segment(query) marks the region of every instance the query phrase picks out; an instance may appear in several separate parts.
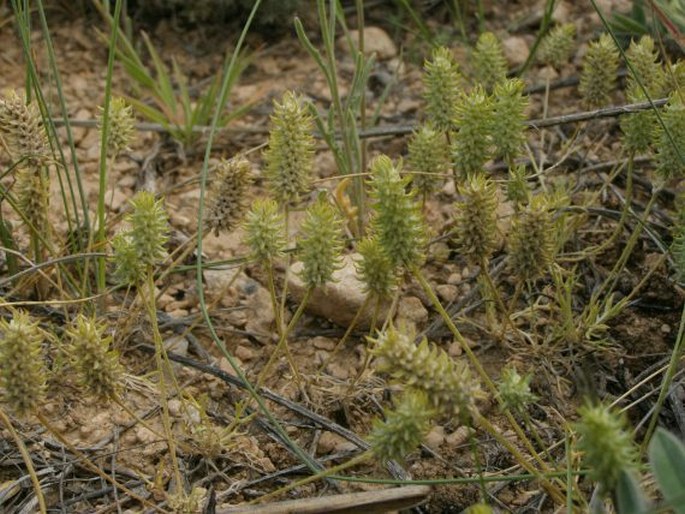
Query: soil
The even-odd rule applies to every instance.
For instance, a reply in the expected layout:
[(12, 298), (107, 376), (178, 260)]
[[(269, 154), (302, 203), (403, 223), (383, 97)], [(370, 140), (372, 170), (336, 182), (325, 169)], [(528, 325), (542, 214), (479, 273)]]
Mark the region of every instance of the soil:
[[(424, 207), (435, 237), (424, 272), (492, 378), (496, 379), (506, 364), (533, 375), (532, 390), (539, 398), (530, 408), (530, 418), (562, 470), (564, 433), (578, 406), (589, 398), (635, 406), (627, 412), (636, 425), (651, 409), (662, 375), (648, 376), (667, 361), (678, 331), (683, 297), (670, 263), (661, 263), (628, 305), (597, 334), (576, 343), (553, 336), (553, 280), (544, 276), (528, 293), (540, 310), (535, 317), (521, 311), (520, 324), (542, 343), (527, 347), (513, 337), (503, 346), (480, 301), (476, 270), (461, 259), (447, 239), (438, 237), (449, 230), (456, 193), (451, 179)], [(305, 475), (299, 459), (289, 452), (270, 421), (258, 412), (229, 362), (215, 346), (200, 313), (194, 267), (158, 280), (158, 316), (165, 342), (178, 359), (171, 366), (183, 395), (168, 402), (186, 491), (195, 491), (198, 511), (209, 512), (251, 501)], [(126, 373), (120, 403), (88, 399), (54, 361), (44, 416), (73, 445), (86, 453), (100, 468), (161, 509), (170, 509), (167, 493), (176, 489), (163, 433), (150, 324), (133, 295), (118, 290), (107, 298), (107, 321)], [(310, 456), (327, 465), (344, 461), (360, 449), (355, 436), (363, 439), (400, 390), (387, 377), (365, 368), (367, 331), (356, 328), (338, 349), (345, 328), (308, 310), (287, 343), (305, 385), (298, 388), (286, 359), (281, 357), (263, 384), (274, 394), (264, 402), (292, 440)], [(213, 159), (247, 152), (256, 176), (251, 199), (265, 195), (259, 146), (264, 144), (273, 102), (288, 90), (299, 91), (321, 108), (328, 108), (330, 97), (323, 76), (290, 29), (273, 36), (265, 28), (246, 39), (252, 58), (230, 95), (229, 109), (251, 103), (251, 109), (221, 132), (212, 149)], [(203, 261), (224, 264), (203, 274), (204, 293), (216, 332), (249, 381), (254, 383), (275, 348), (274, 323), (264, 269), (251, 263), (242, 271), (230, 261), (248, 254), (239, 229), (230, 234), (207, 235), (203, 242)], [(108, 169), (108, 230), (114, 235), (134, 193), (145, 186), (164, 196), (172, 228), (170, 251), (192, 238), (197, 231), (204, 139), (189, 147), (176, 144), (163, 132), (141, 130), (132, 146)], [(95, 13), (58, 4), (49, 13), (50, 29), (70, 119), (95, 120), (104, 99), (107, 47), (101, 36), (104, 25)], [(567, 160), (562, 147), (576, 127), (566, 124), (546, 130), (544, 147), (540, 147), (540, 133), (530, 131), (530, 146), (556, 168), (548, 177), (549, 185), (575, 184), (574, 204), (603, 188), (595, 207), (620, 211), (625, 186), (622, 175), (608, 187), (610, 168), (587, 171), (593, 164), (614, 160), (620, 134), (616, 118), (586, 123)], [(143, 507), (120, 492), (114, 496), (109, 485), (82, 465), (34, 419), (14, 420), (32, 456), (52, 512), (138, 512)], [(366, 13), (366, 25), (383, 28), (402, 52), (374, 63), (366, 109), (380, 108), (380, 126), (409, 127), (420, 121), (423, 106), (421, 68), (430, 46), (414, 34), (391, 23), (398, 7), (375, 1)], [(424, 448), (409, 455), (394, 478), (428, 479), (477, 476), (478, 465), (488, 474), (511, 472), (516, 462), (498, 443), (476, 430), (481, 462), (474, 462), (468, 430), (452, 419), (433, 428)], [(203, 85), (217, 71), (240, 30), (237, 19), (218, 26), (188, 27), (170, 17), (141, 24), (165, 62), (173, 56), (191, 85)], [(578, 314), (619, 256), (634, 224), (601, 253), (573, 261), (577, 250), (601, 244), (616, 227), (616, 219), (589, 214), (575, 218), (568, 245), (558, 254), (559, 265), (580, 275), (573, 292), (573, 309)], [(486, 27), (526, 51), (534, 40), (542, 5), (522, 2), (486, 2)], [(572, 63), (558, 72), (535, 64), (525, 77), (528, 87), (578, 76), (581, 54), (600, 28), (598, 16), (585, 5), (561, 1), (557, 22), (575, 22), (581, 44)], [(421, 288), (410, 280), (402, 291), (406, 319), (457, 360), (465, 358)], [(26, 475), (21, 458), (6, 430), (0, 439), (0, 505), (5, 513), (36, 510), (29, 480), (11, 490), (4, 486)], [(488, 502), (501, 512), (560, 512), (536, 481), (488, 483)], [(24, 88), (24, 59), (8, 5), (0, 4), (0, 90)], [(76, 126), (73, 130), (82, 179), (93, 212), (97, 201), (100, 143), (97, 128)], [(617, 285), (616, 301), (629, 294), (663, 254), (650, 236), (644, 232)], [(436, 486), (421, 512), (460, 512), (481, 499), (479, 483)], [(467, 48), (460, 42), (445, 7), (434, 2), (421, 11), (431, 31), (445, 37), (467, 67)], [(377, 484), (320, 480), (285, 493), (280, 499), (306, 498), (385, 487)], [(545, 112), (548, 117), (583, 111), (576, 87), (552, 89)], [(317, 189), (334, 190), (339, 182), (332, 154), (320, 140), (316, 155)], [(659, 200), (649, 221), (654, 233), (668, 242), (673, 210), (673, 195)], [(79, 307), (47, 303), (32, 312), (56, 332)], [(369, 139), (369, 156), (385, 153), (394, 157), (406, 154), (407, 134)], [(48, 85), (50, 76), (43, 38), (36, 22), (31, 35), (41, 81)], [(58, 181), (53, 179), (51, 211), (55, 234), (67, 235)], [(370, 461), (345, 472), (360, 477), (392, 477), (386, 466)], [(337, 56), (343, 95), (349, 88), (355, 63), (342, 49)], [(136, 89), (119, 64), (114, 75), (115, 94), (135, 95)], [(497, 409), (484, 401), (482, 412), (512, 440), (516, 438)], [(507, 269), (496, 279), (507, 302), (517, 285)], [(530, 118), (543, 118), (544, 92), (531, 94)], [(659, 421), (674, 428), (681, 421), (667, 404)], [(319, 45), (315, 15), (303, 15), (308, 34)], [(645, 207), (650, 190), (636, 185), (635, 208)], [(635, 171), (648, 184), (653, 174), (649, 164)], [(276, 263), (278, 287), (283, 288), (285, 261)], [(605, 0), (599, 3), (607, 11), (630, 3)], [(502, 183), (507, 173), (491, 162), (492, 175)], [(526, 54), (509, 54), (511, 69), (522, 63)], [(12, 291), (14, 301), (31, 300), (31, 294)], [(303, 214), (294, 210), (293, 234)], [(286, 305), (290, 316), (298, 306), (293, 298)], [(12, 219), (12, 211), (3, 201), (3, 216)], [(493, 260), (493, 268), (504, 258), (501, 251)], [(476, 36), (475, 21), (469, 20), (467, 27)], [(617, 90), (613, 103), (625, 102)], [(128, 412), (147, 420), (147, 428)]]

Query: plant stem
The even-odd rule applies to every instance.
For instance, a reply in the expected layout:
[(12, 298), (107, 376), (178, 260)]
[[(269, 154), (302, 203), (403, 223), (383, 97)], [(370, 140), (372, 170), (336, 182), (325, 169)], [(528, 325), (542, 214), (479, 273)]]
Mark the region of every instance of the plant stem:
[(29, 475), (36, 495), (41, 514), (45, 514), (47, 512), (45, 500), (38, 478), (29, 453), (21, 438), (14, 428), (9, 418), (0, 407), (0, 421), (5, 425), (16, 445), (26, 466), (28, 475)]

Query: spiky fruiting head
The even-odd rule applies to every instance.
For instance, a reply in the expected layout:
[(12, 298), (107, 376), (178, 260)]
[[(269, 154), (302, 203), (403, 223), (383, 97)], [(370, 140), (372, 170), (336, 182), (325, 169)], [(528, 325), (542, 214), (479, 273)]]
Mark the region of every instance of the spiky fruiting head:
[(124, 285), (135, 285), (144, 279), (145, 270), (145, 266), (143, 262), (139, 260), (136, 249), (129, 232), (123, 232), (114, 236), (112, 240), (113, 255), (113, 259), (115, 263), (114, 277), (117, 283)]
[(513, 79), (505, 79), (497, 83), (493, 92), (494, 101), (493, 106), (494, 115), (492, 125), (492, 135), (495, 146), (495, 157), (500, 157), (511, 163), (521, 152), (526, 139), (526, 117), (525, 112), (529, 104), (529, 98), (524, 95), (524, 83), (518, 78)]
[(271, 119), (268, 147), (264, 154), (266, 165), (265, 173), (271, 193), (281, 205), (298, 201), (301, 195), (309, 189), (312, 177), (315, 142), (313, 136), (313, 118), (308, 112), (301, 97), (288, 90), (283, 96), (281, 102), (274, 101), (274, 110)]
[(425, 393), (418, 391), (409, 391), (404, 394), (394, 410), (386, 410), (384, 421), (376, 420), (368, 437), (368, 441), (375, 456), (382, 461), (395, 460), (402, 461), (406, 455), (413, 451), (421, 444), (431, 425), (431, 409)]
[(45, 394), (46, 372), (42, 352), (42, 344), (45, 337), (37, 322), (33, 321), (25, 311), (14, 311), (12, 321), (0, 320), (0, 389), (2, 389), (2, 399), (18, 416), (24, 416), (36, 411), (44, 401)]
[(463, 79), (461, 75), (457, 64), (449, 49), (445, 47), (438, 47), (433, 50), (430, 59), (425, 61), (423, 78), (424, 88), (424, 97), (426, 101), (426, 116), (439, 132), (447, 132), (453, 129), (454, 109), (459, 96)]
[(413, 133), (409, 141), (407, 163), (412, 174), (411, 185), (419, 194), (428, 195), (440, 186), (443, 180), (443, 175), (450, 171), (450, 161), (449, 148), (444, 133), (437, 130), (430, 125), (423, 125)]
[(672, 229), (673, 241), (671, 247), (671, 252), (678, 278), (681, 282), (685, 280), (685, 198), (681, 195), (678, 199), (678, 213)]
[(670, 95), (683, 88), (685, 88), (685, 61), (679, 59), (678, 61), (669, 65), (665, 69), (665, 93)]
[(262, 262), (269, 262), (273, 259), (282, 255), (285, 249), (286, 243), (284, 236), (285, 224), (284, 216), (279, 210), (278, 204), (274, 200), (268, 199), (257, 199), (253, 203), (245, 218), (245, 241), (249, 248), (253, 259)]
[(590, 43), (582, 62), (582, 69), (580, 78), (579, 91), (586, 105), (591, 108), (603, 107), (610, 102), (612, 93), (616, 86), (617, 74), (619, 62), (619, 53), (611, 36), (603, 33), (598, 40)]
[(583, 454), (583, 461), (589, 469), (591, 478), (600, 483), (605, 493), (612, 491), (616, 485), (620, 474), (624, 470), (628, 470), (634, 467), (637, 459), (637, 453), (630, 434), (626, 429), (625, 419), (620, 415), (612, 411), (608, 406), (602, 405), (593, 406), (587, 405), (579, 409), (580, 421), (574, 425), (579, 438), (578, 447)]
[(554, 26), (542, 40), (538, 49), (537, 57), (538, 61), (556, 68), (561, 68), (571, 57), (575, 49), (576, 28), (574, 24), (570, 23)]
[(230, 232), (241, 222), (248, 205), (247, 199), (248, 189), (251, 179), (251, 164), (244, 158), (238, 157), (230, 160), (222, 159), (211, 168), (213, 176), (205, 219), (207, 227), (217, 235), (221, 232)]
[[(135, 120), (132, 107), (121, 97), (113, 97), (110, 102), (110, 112), (108, 120), (107, 154), (110, 158), (118, 155), (122, 152), (128, 150), (135, 137)], [(101, 113), (98, 120), (98, 127), (102, 137), (102, 126), (104, 119), (104, 108), (101, 108)]]
[(395, 267), (376, 238), (372, 236), (364, 239), (358, 243), (357, 250), (361, 256), (361, 260), (357, 264), (357, 271), (361, 280), (364, 284), (366, 293), (375, 295), (378, 298), (389, 298), (397, 285), (398, 278)]
[(519, 165), (510, 168), (508, 174), (506, 195), (508, 200), (512, 201), (517, 206), (527, 203), (530, 196), (530, 189), (528, 185), (527, 178), (526, 169), (524, 165)]
[(496, 222), (497, 196), (497, 191), (495, 183), (489, 180), (482, 174), (475, 174), (468, 177), (465, 182), (460, 188), (462, 199), (455, 204), (455, 220), (454, 239), (459, 251), (469, 263), (479, 265), (485, 260), (489, 259), (496, 248), (499, 240)]
[(502, 401), (503, 408), (510, 409), (516, 411), (525, 410), (528, 405), (537, 400), (537, 397), (530, 391), (530, 382), (532, 378), (531, 374), (521, 376), (515, 368), (510, 366), (504, 369), (498, 387), (498, 394)]
[(407, 387), (425, 392), (429, 403), (439, 415), (447, 417), (459, 417), (466, 422), (476, 410), (476, 401), (484, 396), (480, 386), (473, 378), (467, 366), (454, 360), (444, 351), (431, 344), (424, 338), (419, 345), (414, 344), (414, 335), (407, 329), (398, 330), (391, 326), (375, 338), (367, 338), (372, 347), (369, 351), (377, 357), (376, 364), (380, 372), (387, 373)]
[(627, 78), (626, 93), (627, 99), (632, 102), (642, 101), (646, 98), (645, 91), (649, 97), (653, 99), (659, 98), (665, 93), (666, 78), (654, 41), (649, 35), (643, 35), (638, 42), (632, 40), (625, 53), (626, 59), (632, 67)]
[(301, 234), (298, 244), (298, 253), (303, 264), (301, 277), (305, 284), (311, 288), (321, 286), (332, 279), (333, 274), (340, 266), (341, 253), (343, 245), (342, 236), (342, 221), (334, 209), (325, 199), (321, 198), (307, 209), (306, 214), (301, 226)]
[(139, 191), (130, 201), (132, 209), (125, 219), (130, 226), (129, 234), (139, 260), (146, 266), (153, 266), (163, 260), (167, 255), (164, 246), (168, 239), (170, 230), (168, 220), (168, 216), (165, 210), (162, 198), (156, 200), (153, 193), (146, 191)]
[(51, 154), (47, 134), (41, 118), (40, 112), (34, 103), (27, 104), (25, 100), (14, 91), (10, 91), (6, 96), (0, 98), (0, 132), (14, 158), (23, 161), (25, 166), (34, 169), (50, 163)]
[(74, 369), (77, 374), (79, 384), (99, 399), (114, 398), (122, 385), (123, 371), (116, 352), (110, 348), (111, 337), (104, 334), (105, 327), (94, 319), (79, 315), (66, 330), (66, 335), (70, 343), (69, 352)]
[[(46, 167), (24, 167), (19, 170), (16, 183), (17, 195), (17, 207), (24, 216), (31, 232), (39, 240), (49, 243), (52, 232), (49, 217), (50, 183), (48, 171)], [(34, 255), (35, 260), (41, 260), (40, 255)]]
[(555, 249), (555, 229), (553, 216), (550, 210), (547, 198), (540, 196), (534, 196), (526, 207), (517, 213), (513, 221), (509, 241), (509, 253), (513, 270), (516, 275), (523, 280), (533, 280), (546, 272), (553, 261)]
[(421, 264), (425, 257), (425, 228), (419, 205), (415, 202), (413, 192), (407, 192), (406, 188), (409, 178), (401, 178), (399, 167), (395, 167), (389, 157), (382, 155), (375, 158), (371, 164), (371, 196), (375, 213), (372, 222), (372, 232), (387, 255), (391, 260), (394, 266), (404, 266), (408, 269)]
[(497, 83), (505, 79), (507, 72), (507, 63), (502, 44), (495, 34), (491, 32), (484, 32), (478, 38), (475, 49), (472, 54), (472, 64), (475, 81), (483, 86), (486, 90), (491, 91)]
[(682, 96), (676, 92), (670, 97), (669, 101), (661, 112), (662, 125), (657, 125), (654, 144), (656, 150), (657, 174), (659, 179), (663, 182), (676, 177), (682, 177), (685, 172), (685, 105), (682, 100)]
[(494, 115), (492, 99), (487, 95), (482, 87), (476, 86), (467, 94), (461, 95), (457, 103), (454, 123), (458, 130), (455, 136), (452, 150), (454, 162), (457, 170), (463, 174), (471, 174), (481, 172), (484, 164), (492, 156), (492, 134)]

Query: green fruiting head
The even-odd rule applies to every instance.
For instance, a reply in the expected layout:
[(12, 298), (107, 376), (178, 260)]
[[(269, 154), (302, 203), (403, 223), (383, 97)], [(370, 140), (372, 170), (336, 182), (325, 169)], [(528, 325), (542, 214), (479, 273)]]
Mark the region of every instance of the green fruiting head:
[(210, 189), (210, 196), (205, 219), (207, 227), (217, 235), (221, 232), (228, 232), (232, 230), (241, 222), (247, 208), (247, 192), (251, 178), (251, 167), (249, 161), (241, 157), (228, 160), (222, 159), (212, 169), (213, 177)]
[(420, 208), (414, 200), (413, 192), (408, 193), (406, 189), (409, 178), (402, 178), (398, 169), (393, 164), (389, 157), (382, 155), (375, 158), (371, 164), (371, 195), (375, 214), (372, 221), (372, 232), (393, 264), (393, 266), (403, 266), (410, 268), (421, 264), (425, 257), (425, 228)]
[(270, 199), (256, 199), (246, 216), (244, 224), (245, 232), (245, 241), (250, 249), (252, 258), (261, 262), (269, 262), (273, 259), (282, 255), (285, 249), (286, 243), (284, 236), (285, 220), (275, 201)]
[(26, 167), (33, 169), (45, 165), (50, 161), (51, 155), (47, 134), (39, 111), (34, 103), (26, 104), (25, 100), (12, 90), (4, 97), (0, 97), (0, 133), (6, 142), (9, 149), (15, 159), (23, 161)]
[(365, 286), (366, 293), (375, 295), (378, 298), (389, 298), (397, 285), (397, 275), (395, 267), (375, 237), (370, 237), (364, 239), (358, 243), (357, 250), (362, 258), (357, 264), (357, 271), (360, 277)]
[(561, 68), (571, 57), (575, 49), (576, 28), (574, 24), (570, 23), (554, 26), (542, 40), (538, 49), (537, 57), (538, 61), (556, 68)]
[(377, 357), (378, 371), (387, 373), (407, 387), (425, 392), (428, 402), (436, 411), (438, 415), (449, 417), (458, 417), (467, 421), (476, 410), (476, 401), (483, 396), (480, 386), (472, 377), (468, 367), (451, 359), (447, 353), (431, 344), (424, 338), (418, 346), (414, 342), (413, 334), (406, 330), (397, 330), (391, 326), (375, 338), (368, 338), (371, 353)]
[(517, 206), (527, 203), (530, 196), (530, 189), (528, 185), (527, 178), (526, 169), (524, 165), (518, 165), (510, 168), (508, 174), (506, 195), (508, 200), (512, 201)]
[(494, 117), (493, 104), (492, 100), (481, 86), (476, 86), (467, 94), (461, 95), (457, 103), (454, 123), (458, 130), (454, 138), (453, 149), (453, 158), (456, 169), (465, 175), (481, 172), (485, 162), (489, 160), (492, 154), (493, 146), (492, 134)]
[(411, 185), (420, 194), (427, 195), (437, 189), (443, 180), (443, 175), (450, 171), (450, 160), (449, 149), (445, 135), (429, 125), (423, 125), (413, 133), (408, 144), (408, 154), (407, 163), (412, 174)]
[(574, 426), (579, 437), (578, 448), (583, 454), (583, 461), (590, 470), (590, 477), (601, 484), (604, 494), (612, 491), (616, 485), (621, 471), (632, 469), (637, 461), (637, 453), (631, 437), (625, 426), (625, 421), (623, 417), (612, 411), (609, 407), (602, 405), (593, 406), (587, 405), (579, 409), (580, 421)]
[(45, 338), (37, 322), (32, 321), (29, 315), (23, 311), (14, 311), (12, 321), (0, 320), (0, 389), (2, 389), (2, 399), (18, 416), (23, 416), (33, 413), (40, 407), (44, 400), (45, 392), (46, 372), (42, 352), (42, 345)]
[(670, 95), (683, 88), (685, 88), (685, 61), (679, 59), (678, 61), (669, 65), (665, 69), (665, 93)]
[[(51, 228), (52, 224), (49, 218), (50, 181), (47, 167), (24, 167), (19, 169), (15, 186), (17, 190), (17, 205), (20, 211), (25, 217), (31, 231), (37, 239), (46, 242), (50, 242)], [(41, 260), (40, 255), (35, 255), (36, 260)]]
[[(114, 157), (127, 150), (135, 137), (135, 121), (132, 108), (123, 98), (117, 97), (111, 98), (110, 109), (109, 122), (107, 146), (107, 156)], [(103, 113), (98, 120), (100, 130), (102, 131)]]
[(325, 199), (320, 199), (307, 209), (306, 216), (301, 226), (301, 236), (298, 242), (298, 253), (303, 263), (301, 277), (305, 284), (311, 288), (321, 286), (330, 281), (335, 270), (340, 267), (341, 250), (343, 246), (342, 237), (342, 221), (333, 208)]
[(447, 47), (437, 47), (433, 51), (430, 59), (425, 61), (423, 78), (424, 88), (424, 97), (426, 101), (426, 116), (438, 131), (445, 132), (453, 130), (454, 108), (460, 92), (460, 87), (463, 80), (453, 56)]
[(104, 326), (99, 324), (93, 319), (79, 315), (66, 330), (66, 335), (70, 342), (69, 352), (73, 366), (77, 374), (79, 384), (92, 394), (101, 399), (114, 398), (122, 385), (123, 369), (119, 362), (117, 353), (110, 349), (111, 337), (104, 335)]
[(271, 122), (268, 147), (264, 154), (266, 165), (265, 173), (271, 193), (281, 205), (298, 201), (301, 195), (309, 189), (312, 177), (314, 152), (313, 119), (305, 107), (302, 99), (292, 92), (285, 92), (281, 102), (274, 102), (274, 111), (271, 117)]
[(146, 270), (143, 262), (139, 260), (137, 252), (129, 232), (123, 232), (114, 236), (112, 243), (115, 265), (114, 277), (117, 283), (124, 285), (135, 285), (144, 279), (144, 275)]
[(130, 226), (128, 233), (139, 260), (146, 266), (154, 266), (164, 259), (167, 254), (164, 246), (169, 238), (169, 230), (168, 217), (163, 205), (163, 199), (155, 199), (154, 194), (148, 191), (139, 191), (130, 202), (132, 209), (130, 213), (126, 216), (126, 220)]
[(663, 182), (676, 177), (681, 177), (685, 171), (685, 106), (681, 96), (676, 92), (671, 97), (661, 113), (662, 125), (657, 125), (654, 141), (654, 145), (656, 149), (657, 174), (659, 179)]
[(666, 77), (653, 39), (648, 35), (643, 35), (638, 42), (632, 41), (625, 53), (626, 59), (632, 67), (627, 79), (626, 92), (627, 99), (631, 102), (643, 101), (646, 97), (644, 89), (649, 97), (653, 99), (659, 98), (665, 93)]
[(531, 403), (538, 399), (530, 390), (530, 383), (532, 375), (521, 376), (514, 367), (508, 367), (503, 370), (498, 389), (498, 393), (502, 401), (502, 407), (516, 411), (524, 410)]
[(496, 223), (497, 195), (496, 185), (481, 174), (468, 176), (465, 182), (460, 188), (461, 200), (455, 204), (455, 218), (454, 239), (460, 253), (469, 263), (479, 265), (485, 260), (488, 260), (498, 245), (499, 237)]
[(582, 68), (579, 87), (579, 91), (588, 107), (595, 108), (604, 106), (611, 101), (611, 92), (615, 89), (619, 62), (619, 53), (610, 35), (604, 33), (598, 40), (590, 44), (582, 62)]
[(483, 86), (490, 92), (497, 83), (505, 79), (507, 72), (507, 64), (502, 45), (498, 38), (492, 32), (484, 32), (479, 37), (472, 55), (472, 64), (475, 81)]
[(385, 412), (384, 421), (376, 420), (368, 439), (371, 448), (376, 457), (382, 461), (395, 460), (402, 461), (405, 456), (417, 448), (421, 444), (431, 425), (431, 409), (425, 393), (418, 391), (409, 391), (404, 394), (396, 408)]
[(518, 212), (513, 221), (509, 242), (509, 251), (512, 267), (515, 274), (523, 280), (532, 280), (545, 273), (553, 261), (555, 249), (555, 229), (553, 216), (549, 208), (548, 200), (542, 196), (535, 196), (525, 208)]
[(525, 111), (529, 104), (529, 98), (523, 94), (524, 84), (519, 78), (506, 79), (497, 83), (493, 92), (494, 101), (493, 106), (494, 115), (492, 125), (492, 135), (495, 146), (495, 157), (500, 157), (511, 163), (521, 152), (526, 139), (525, 133), (526, 129), (525, 122), (526, 118)]

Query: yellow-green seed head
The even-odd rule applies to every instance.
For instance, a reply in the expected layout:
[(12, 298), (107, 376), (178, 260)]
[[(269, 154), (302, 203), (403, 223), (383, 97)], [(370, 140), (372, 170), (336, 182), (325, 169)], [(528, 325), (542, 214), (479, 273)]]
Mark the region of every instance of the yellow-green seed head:
[(445, 132), (453, 130), (454, 110), (460, 91), (463, 80), (453, 56), (449, 49), (445, 47), (438, 47), (433, 50), (430, 59), (425, 61), (423, 78), (424, 90), (424, 97), (426, 101), (426, 114), (429, 121), (438, 131)]
[(529, 104), (529, 98), (523, 94), (524, 84), (519, 78), (505, 79), (496, 84), (493, 93), (494, 101), (493, 106), (494, 114), (492, 126), (492, 135), (495, 146), (495, 157), (500, 157), (511, 163), (521, 152), (526, 139), (525, 133), (526, 129), (526, 117), (525, 112)]
[(307, 209), (306, 216), (301, 226), (301, 236), (298, 242), (298, 253), (303, 263), (301, 278), (308, 287), (316, 287), (321, 286), (330, 281), (335, 270), (340, 267), (340, 261), (343, 244), (342, 239), (342, 221), (333, 208), (323, 197)]
[(425, 258), (425, 237), (426, 230), (420, 210), (420, 206), (415, 202), (413, 192), (407, 192), (406, 188), (409, 178), (401, 178), (399, 167), (395, 167), (389, 157), (382, 155), (375, 158), (371, 164), (371, 196), (375, 213), (371, 223), (372, 227), (372, 232), (387, 255), (391, 260), (394, 266), (403, 266), (410, 268), (421, 264)]
[(678, 213), (672, 229), (673, 241), (671, 247), (671, 252), (677, 274), (678, 280), (685, 281), (685, 206), (683, 203), (683, 199), (682, 195), (676, 205), (678, 205)]
[(488, 260), (498, 245), (499, 237), (496, 223), (497, 195), (496, 185), (481, 174), (476, 174), (468, 177), (460, 190), (462, 198), (455, 206), (455, 221), (454, 240), (461, 255), (471, 264), (480, 265), (483, 259)]
[(526, 207), (517, 213), (513, 220), (509, 242), (509, 252), (512, 268), (515, 274), (523, 280), (533, 280), (546, 272), (548, 268), (553, 262), (555, 249), (555, 229), (553, 216), (549, 208), (549, 204), (546, 198), (542, 196), (534, 196)]
[(484, 32), (479, 37), (472, 55), (472, 64), (475, 81), (483, 86), (486, 90), (491, 91), (497, 83), (505, 79), (507, 72), (507, 64), (502, 45), (499, 39), (492, 32)]
[(26, 104), (25, 100), (12, 90), (5, 96), (0, 98), (0, 135), (5, 141), (14, 159), (23, 161), (25, 166), (34, 169), (50, 163), (51, 154), (47, 134), (39, 111), (35, 104)]
[(484, 396), (479, 385), (473, 378), (467, 366), (454, 360), (444, 351), (431, 344), (424, 338), (419, 345), (415, 345), (413, 334), (405, 330), (397, 330), (391, 326), (375, 338), (367, 338), (371, 346), (370, 352), (377, 357), (376, 365), (379, 371), (390, 374), (394, 379), (410, 388), (424, 391), (430, 404), (440, 416), (450, 417), (460, 416), (463, 421), (468, 420), (476, 410), (476, 401)]
[(135, 285), (144, 279), (145, 270), (145, 266), (143, 262), (139, 260), (137, 252), (129, 233), (125, 232), (115, 235), (112, 241), (113, 253), (113, 258), (115, 265), (114, 278), (118, 284), (127, 285)]
[(518, 206), (528, 202), (530, 195), (530, 189), (528, 185), (527, 178), (526, 169), (524, 165), (519, 165), (510, 168), (509, 170), (507, 182), (507, 199), (513, 202)]
[(538, 399), (530, 390), (530, 382), (533, 376), (529, 374), (521, 376), (514, 367), (508, 367), (503, 370), (498, 389), (498, 393), (502, 401), (503, 408), (510, 409), (516, 411), (524, 410), (530, 404)]
[(658, 125), (654, 139), (654, 144), (656, 151), (657, 174), (662, 183), (672, 178), (682, 177), (685, 172), (685, 105), (682, 100), (682, 96), (676, 92), (670, 97), (669, 101), (661, 112), (661, 118), (664, 126)]
[(246, 159), (240, 157), (229, 160), (223, 159), (212, 168), (213, 176), (206, 216), (206, 226), (217, 235), (221, 232), (230, 232), (241, 222), (247, 208), (247, 200), (248, 188), (251, 178), (251, 165)]
[(605, 107), (611, 100), (611, 93), (615, 89), (619, 62), (619, 53), (610, 35), (603, 33), (599, 40), (591, 43), (583, 59), (579, 87), (579, 91), (586, 105), (591, 108)]
[(114, 398), (121, 386), (123, 375), (123, 369), (119, 362), (117, 353), (110, 349), (111, 337), (104, 335), (104, 326), (99, 324), (93, 319), (79, 315), (66, 330), (66, 335), (70, 343), (69, 351), (73, 367), (77, 374), (79, 384), (99, 399)]
[(629, 74), (627, 78), (626, 93), (627, 99), (632, 102), (636, 102), (643, 101), (646, 97), (642, 87), (644, 87), (649, 97), (653, 99), (660, 98), (665, 92), (666, 79), (662, 65), (653, 39), (649, 35), (645, 35), (640, 38), (639, 42), (632, 40), (626, 52), (626, 59), (631, 65), (633, 69)]
[(456, 111), (454, 123), (458, 130), (455, 136), (452, 150), (454, 162), (458, 171), (465, 175), (481, 172), (484, 163), (491, 158), (493, 147), (492, 134), (494, 115), (492, 99), (487, 95), (482, 87), (476, 86), (467, 94), (461, 95), (456, 107)]
[(404, 394), (395, 409), (385, 411), (384, 421), (376, 420), (368, 439), (372, 450), (376, 457), (382, 461), (395, 460), (402, 461), (406, 455), (415, 450), (421, 444), (431, 425), (431, 408), (424, 392), (417, 391), (409, 391)]
[(163, 199), (156, 200), (154, 194), (148, 191), (139, 191), (130, 202), (132, 211), (125, 217), (130, 226), (129, 234), (139, 260), (146, 266), (153, 266), (165, 259), (167, 254), (164, 246), (168, 240), (170, 228), (168, 222), (168, 217), (163, 204)]
[[(135, 137), (135, 120), (132, 107), (126, 103), (125, 99), (118, 97), (112, 97), (110, 104), (110, 110), (107, 145), (107, 156), (114, 157), (118, 155), (122, 152), (130, 149), (129, 146), (133, 141)], [(102, 132), (103, 115), (104, 111), (101, 107), (101, 113), (98, 122), (98, 127)]]
[(395, 267), (375, 237), (370, 237), (364, 239), (358, 243), (357, 250), (362, 258), (357, 264), (357, 272), (365, 286), (365, 293), (374, 295), (378, 298), (389, 298), (397, 285), (398, 278)]
[(275, 201), (270, 199), (256, 199), (246, 216), (244, 225), (245, 231), (245, 241), (250, 249), (252, 258), (261, 262), (269, 262), (273, 259), (282, 255), (285, 249), (286, 243), (284, 236), (285, 220)]
[(313, 119), (303, 104), (303, 100), (292, 92), (286, 92), (283, 96), (281, 103), (274, 102), (274, 111), (271, 117), (271, 123), (268, 147), (264, 154), (266, 165), (265, 173), (270, 190), (280, 204), (286, 204), (292, 202), (297, 202), (302, 194), (308, 191), (312, 177), (314, 152)]
[(576, 28), (574, 24), (570, 23), (554, 26), (542, 40), (539, 47), (537, 55), (538, 61), (556, 68), (561, 68), (571, 57), (575, 49)]
[(623, 133), (623, 143), (626, 150), (635, 152), (637, 154), (642, 154), (649, 151), (654, 133), (658, 130), (658, 121), (653, 110), (647, 110), (639, 112), (627, 114), (620, 117), (620, 127)]
[(436, 190), (443, 181), (443, 175), (450, 171), (450, 160), (449, 149), (445, 135), (429, 125), (422, 125), (412, 136), (408, 144), (408, 166), (412, 174), (411, 186), (420, 194), (427, 195)]
[[(49, 219), (50, 182), (47, 167), (24, 167), (18, 172), (16, 185), (17, 193), (17, 206), (26, 219), (30, 229), (40, 240), (49, 241), (52, 232), (51, 228), (52, 224)], [(40, 256), (33, 256), (39, 261)]]
[(625, 426), (625, 419), (605, 405), (587, 406), (579, 408), (580, 420), (574, 427), (579, 436), (578, 447), (583, 453), (583, 461), (590, 470), (590, 477), (600, 483), (605, 493), (612, 491), (616, 485), (621, 472), (635, 467), (637, 453), (631, 437)]
[(678, 61), (667, 66), (664, 71), (665, 79), (665, 93), (670, 95), (684, 87), (685, 89), (685, 61), (679, 59)]
[(44, 340), (44, 335), (36, 322), (32, 321), (29, 315), (23, 311), (15, 311), (12, 321), (0, 320), (0, 386), (2, 398), (18, 416), (23, 416), (33, 413), (40, 407), (44, 400), (45, 392), (46, 372), (42, 352), (42, 344)]

